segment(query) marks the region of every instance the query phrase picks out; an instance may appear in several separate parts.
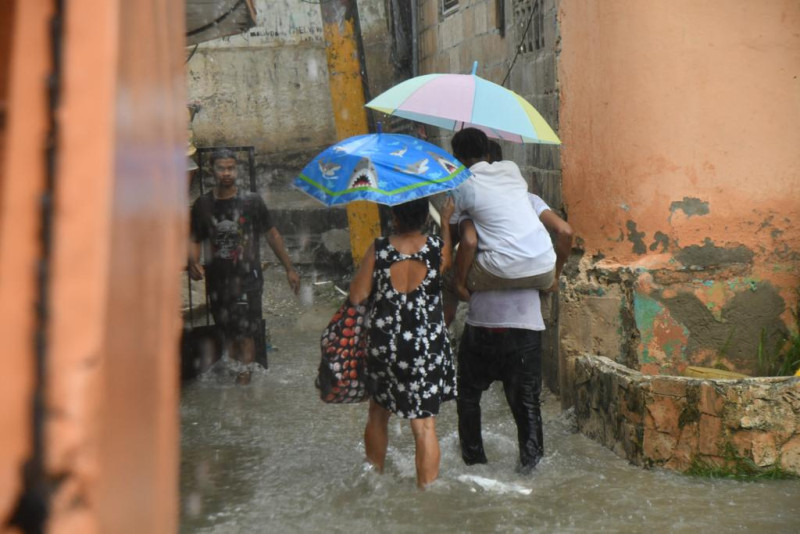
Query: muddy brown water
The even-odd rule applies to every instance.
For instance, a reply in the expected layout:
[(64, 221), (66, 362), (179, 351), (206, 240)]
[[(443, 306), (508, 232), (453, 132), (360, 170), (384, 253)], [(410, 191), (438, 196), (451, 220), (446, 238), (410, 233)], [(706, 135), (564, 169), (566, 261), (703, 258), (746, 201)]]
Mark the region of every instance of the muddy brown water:
[(545, 456), (532, 476), (515, 474), (516, 445), (515, 428), (499, 387), (492, 388), (484, 397), (484, 438), (490, 464), (470, 467), (463, 465), (458, 450), (455, 403), (446, 403), (436, 423), (442, 451), (440, 479), (423, 492), (416, 489), (413, 440), (407, 422), (392, 418), (386, 472), (381, 476), (363, 465), (363, 432), (367, 405), (330, 406), (320, 403), (313, 382), (319, 357), (318, 338), (340, 299), (329, 285), (317, 286), (300, 300), (289, 294), (280, 273), (267, 273), (267, 315), (275, 351), (270, 353), (270, 370), (257, 372), (250, 387), (233, 385), (234, 367), (224, 361), (184, 389), (181, 398), (181, 533), (201, 533), (418, 532), (747, 532), (800, 533), (800, 481), (741, 481), (695, 478), (659, 470), (643, 470), (576, 432), (571, 412), (562, 412), (557, 398), (546, 394), (544, 405)]

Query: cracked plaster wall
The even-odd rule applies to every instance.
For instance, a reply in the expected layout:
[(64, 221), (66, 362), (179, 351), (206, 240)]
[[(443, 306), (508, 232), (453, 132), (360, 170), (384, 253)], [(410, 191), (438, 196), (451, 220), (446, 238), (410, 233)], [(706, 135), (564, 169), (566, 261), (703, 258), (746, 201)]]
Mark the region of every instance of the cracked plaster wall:
[(770, 348), (796, 327), (792, 314), (800, 284), (800, 141), (798, 93), (800, 86), (800, 5), (793, 1), (756, 2), (624, 1), (610, 3), (563, 0), (559, 3), (561, 50), (558, 67), (564, 201), (578, 241), (568, 272), (570, 278), (562, 297), (563, 384), (571, 382), (574, 358), (585, 352), (601, 354), (650, 374), (680, 374), (688, 365), (719, 366), (746, 373), (755, 372), (759, 338), (763, 329)]

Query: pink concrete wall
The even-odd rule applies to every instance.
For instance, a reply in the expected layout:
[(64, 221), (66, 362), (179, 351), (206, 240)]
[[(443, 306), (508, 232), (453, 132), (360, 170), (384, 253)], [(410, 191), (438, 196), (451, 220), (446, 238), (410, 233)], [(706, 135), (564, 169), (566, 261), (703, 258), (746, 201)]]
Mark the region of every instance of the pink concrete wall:
[[(644, 371), (677, 372), (687, 364), (723, 363), (728, 367), (753, 372), (752, 357), (759, 330), (764, 328), (771, 342), (777, 340), (775, 332), (794, 328), (790, 308), (796, 303), (800, 277), (800, 58), (800, 4), (795, 0), (710, 0), (706, 2), (646, 0), (561, 0), (559, 16), (562, 48), (559, 60), (560, 106), (564, 198), (570, 221), (586, 253), (583, 267), (630, 268), (634, 274), (634, 317), (641, 336), (636, 349)], [(735, 349), (724, 346), (731, 334)]]

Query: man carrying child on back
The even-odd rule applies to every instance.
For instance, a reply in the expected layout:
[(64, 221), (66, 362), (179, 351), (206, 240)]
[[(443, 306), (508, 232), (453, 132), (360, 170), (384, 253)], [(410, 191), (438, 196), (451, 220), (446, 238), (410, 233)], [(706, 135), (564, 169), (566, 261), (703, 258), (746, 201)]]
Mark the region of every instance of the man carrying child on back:
[(466, 128), (456, 133), (452, 140), (453, 154), (475, 175), (454, 191), (455, 211), (450, 223), (474, 226), (475, 232), (459, 229), (460, 243), (454, 270), (454, 288), (460, 300), (468, 300), (471, 292), (502, 289), (551, 289), (557, 281), (556, 256), (550, 236), (528, 199), (528, 186), (517, 165), (511, 161), (488, 162), (489, 146), (487, 136), (476, 128)]
[[(463, 459), (467, 465), (487, 463), (481, 432), (481, 397), (494, 381), (502, 381), (504, 393), (516, 424), (519, 450), (518, 470), (522, 473), (531, 473), (544, 454), (540, 393), (542, 386), (542, 332), (545, 328), (541, 311), (539, 290), (557, 289), (557, 278), (571, 250), (572, 230), (568, 223), (551, 211), (541, 198), (528, 193), (527, 185), (515, 163), (501, 160), (502, 155), (490, 156), (489, 141), (482, 131), (469, 127), (456, 133), (451, 142), (454, 155), (475, 174), (454, 192), (456, 214), (449, 219), (452, 225), (457, 224), (460, 244), (456, 260), (456, 288), (461, 299), (469, 301), (469, 308), (459, 346), (457, 373), (457, 400), (459, 440)], [(445, 294), (445, 321), (453, 320), (456, 302)], [(548, 230), (554, 233), (556, 245), (554, 249)]]

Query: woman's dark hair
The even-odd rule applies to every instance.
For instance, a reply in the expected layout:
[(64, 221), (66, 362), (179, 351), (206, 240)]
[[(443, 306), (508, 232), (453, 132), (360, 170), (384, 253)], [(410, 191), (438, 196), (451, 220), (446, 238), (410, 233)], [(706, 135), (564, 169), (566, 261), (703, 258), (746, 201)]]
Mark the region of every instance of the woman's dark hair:
[(401, 204), (392, 207), (392, 213), (396, 220), (396, 231), (403, 232), (417, 230), (423, 227), (427, 221), (429, 210), (427, 198), (421, 198)]
[(482, 159), (486, 158), (489, 151), (488, 139), (485, 133), (479, 129), (470, 127), (462, 129), (455, 134), (451, 140), (451, 145), (454, 156), (462, 162), (467, 159)]

